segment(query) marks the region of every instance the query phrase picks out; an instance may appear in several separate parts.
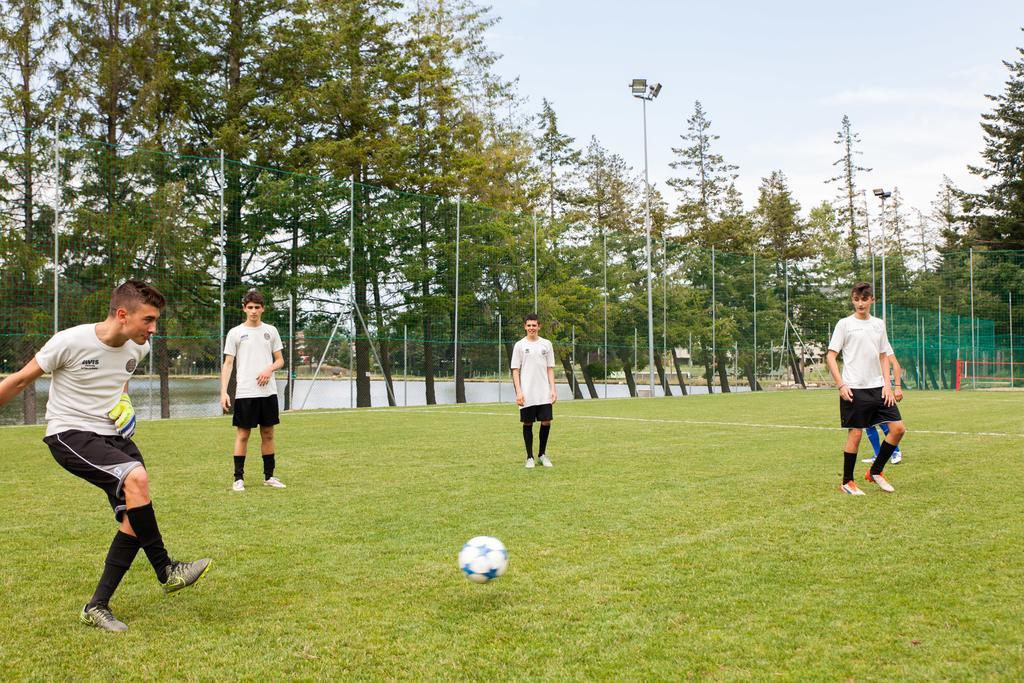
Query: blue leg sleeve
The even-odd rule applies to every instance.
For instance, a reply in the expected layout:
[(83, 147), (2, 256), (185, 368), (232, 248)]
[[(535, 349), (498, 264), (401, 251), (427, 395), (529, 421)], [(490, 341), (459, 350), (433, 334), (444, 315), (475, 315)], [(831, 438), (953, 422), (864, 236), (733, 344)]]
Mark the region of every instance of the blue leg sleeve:
[[(876, 456), (877, 456), (879, 452), (881, 444), (881, 439), (875, 427), (867, 427), (866, 431), (867, 435)], [(882, 428), (886, 429), (883, 422)]]

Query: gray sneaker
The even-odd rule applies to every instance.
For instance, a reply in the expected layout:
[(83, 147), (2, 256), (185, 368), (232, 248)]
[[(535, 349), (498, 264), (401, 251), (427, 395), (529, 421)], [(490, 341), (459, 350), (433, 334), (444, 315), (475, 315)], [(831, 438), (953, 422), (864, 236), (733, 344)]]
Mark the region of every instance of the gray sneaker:
[(193, 562), (182, 562), (172, 561), (167, 571), (167, 580), (162, 584), (164, 592), (169, 594), (174, 593), (195, 583), (205, 575), (212, 564), (212, 559), (204, 558)]
[(112, 632), (123, 632), (128, 630), (128, 626), (124, 623), (115, 618), (109, 608), (102, 606), (95, 606), (89, 609), (87, 604), (82, 610), (79, 619), (82, 623), (104, 630)]
[(545, 467), (552, 467), (553, 464), (546, 454), (542, 454), (539, 458), (540, 463)]

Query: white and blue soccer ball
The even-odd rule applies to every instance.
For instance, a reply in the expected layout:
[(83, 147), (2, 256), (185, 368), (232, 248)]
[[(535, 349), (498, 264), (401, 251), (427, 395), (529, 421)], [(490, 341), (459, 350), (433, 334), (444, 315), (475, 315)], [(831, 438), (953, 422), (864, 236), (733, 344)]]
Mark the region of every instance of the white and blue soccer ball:
[(486, 583), (504, 574), (508, 564), (508, 551), (502, 542), (494, 537), (484, 536), (479, 536), (471, 539), (465, 543), (459, 553), (458, 560), (459, 567), (469, 580), (478, 583)]

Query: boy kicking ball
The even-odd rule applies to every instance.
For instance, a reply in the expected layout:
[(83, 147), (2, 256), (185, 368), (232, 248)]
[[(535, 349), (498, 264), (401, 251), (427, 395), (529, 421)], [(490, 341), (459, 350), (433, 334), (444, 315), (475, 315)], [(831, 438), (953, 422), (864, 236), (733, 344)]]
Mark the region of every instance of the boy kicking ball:
[[(841, 490), (849, 495), (864, 495), (855, 482), (853, 474), (863, 430), (881, 422), (887, 422), (890, 430), (865, 477), (867, 481), (875, 483), (881, 490), (892, 493), (894, 489), (881, 473), (906, 432), (889, 380), (890, 358), (893, 354), (883, 321), (870, 315), (870, 308), (874, 300), (873, 289), (868, 283), (857, 283), (850, 292), (854, 313), (838, 322), (828, 346), (827, 364), (840, 393), (840, 413), (842, 427), (849, 429), (844, 452), (844, 469)], [(844, 366), (841, 374), (838, 367), (837, 355), (843, 354)]]

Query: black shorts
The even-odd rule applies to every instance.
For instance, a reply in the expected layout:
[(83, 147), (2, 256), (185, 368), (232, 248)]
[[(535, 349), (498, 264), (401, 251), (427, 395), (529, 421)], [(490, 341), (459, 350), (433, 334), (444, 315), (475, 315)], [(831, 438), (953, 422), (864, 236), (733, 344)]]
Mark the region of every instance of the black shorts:
[(132, 441), (118, 436), (99, 435), (91, 432), (70, 430), (45, 437), (44, 442), (48, 445), (55, 460), (65, 469), (74, 475), (104, 490), (117, 520), (120, 522), (126, 509), (123, 487), (124, 480), (130, 471), (145, 465), (141, 453)]
[(552, 404), (548, 403), (520, 408), (520, 421), (526, 423), (531, 423), (537, 421), (551, 421), (553, 418), (553, 409)]
[(277, 425), (280, 421), (279, 417), (278, 398), (276, 394), (271, 396), (235, 399), (232, 424), (237, 427), (251, 429), (258, 426), (267, 427)]
[(853, 396), (853, 401), (849, 402), (840, 398), (841, 427), (863, 429), (884, 422), (893, 422), (903, 420), (898, 408), (895, 404), (890, 407), (885, 406), (882, 396), (882, 387), (863, 389), (851, 389)]

